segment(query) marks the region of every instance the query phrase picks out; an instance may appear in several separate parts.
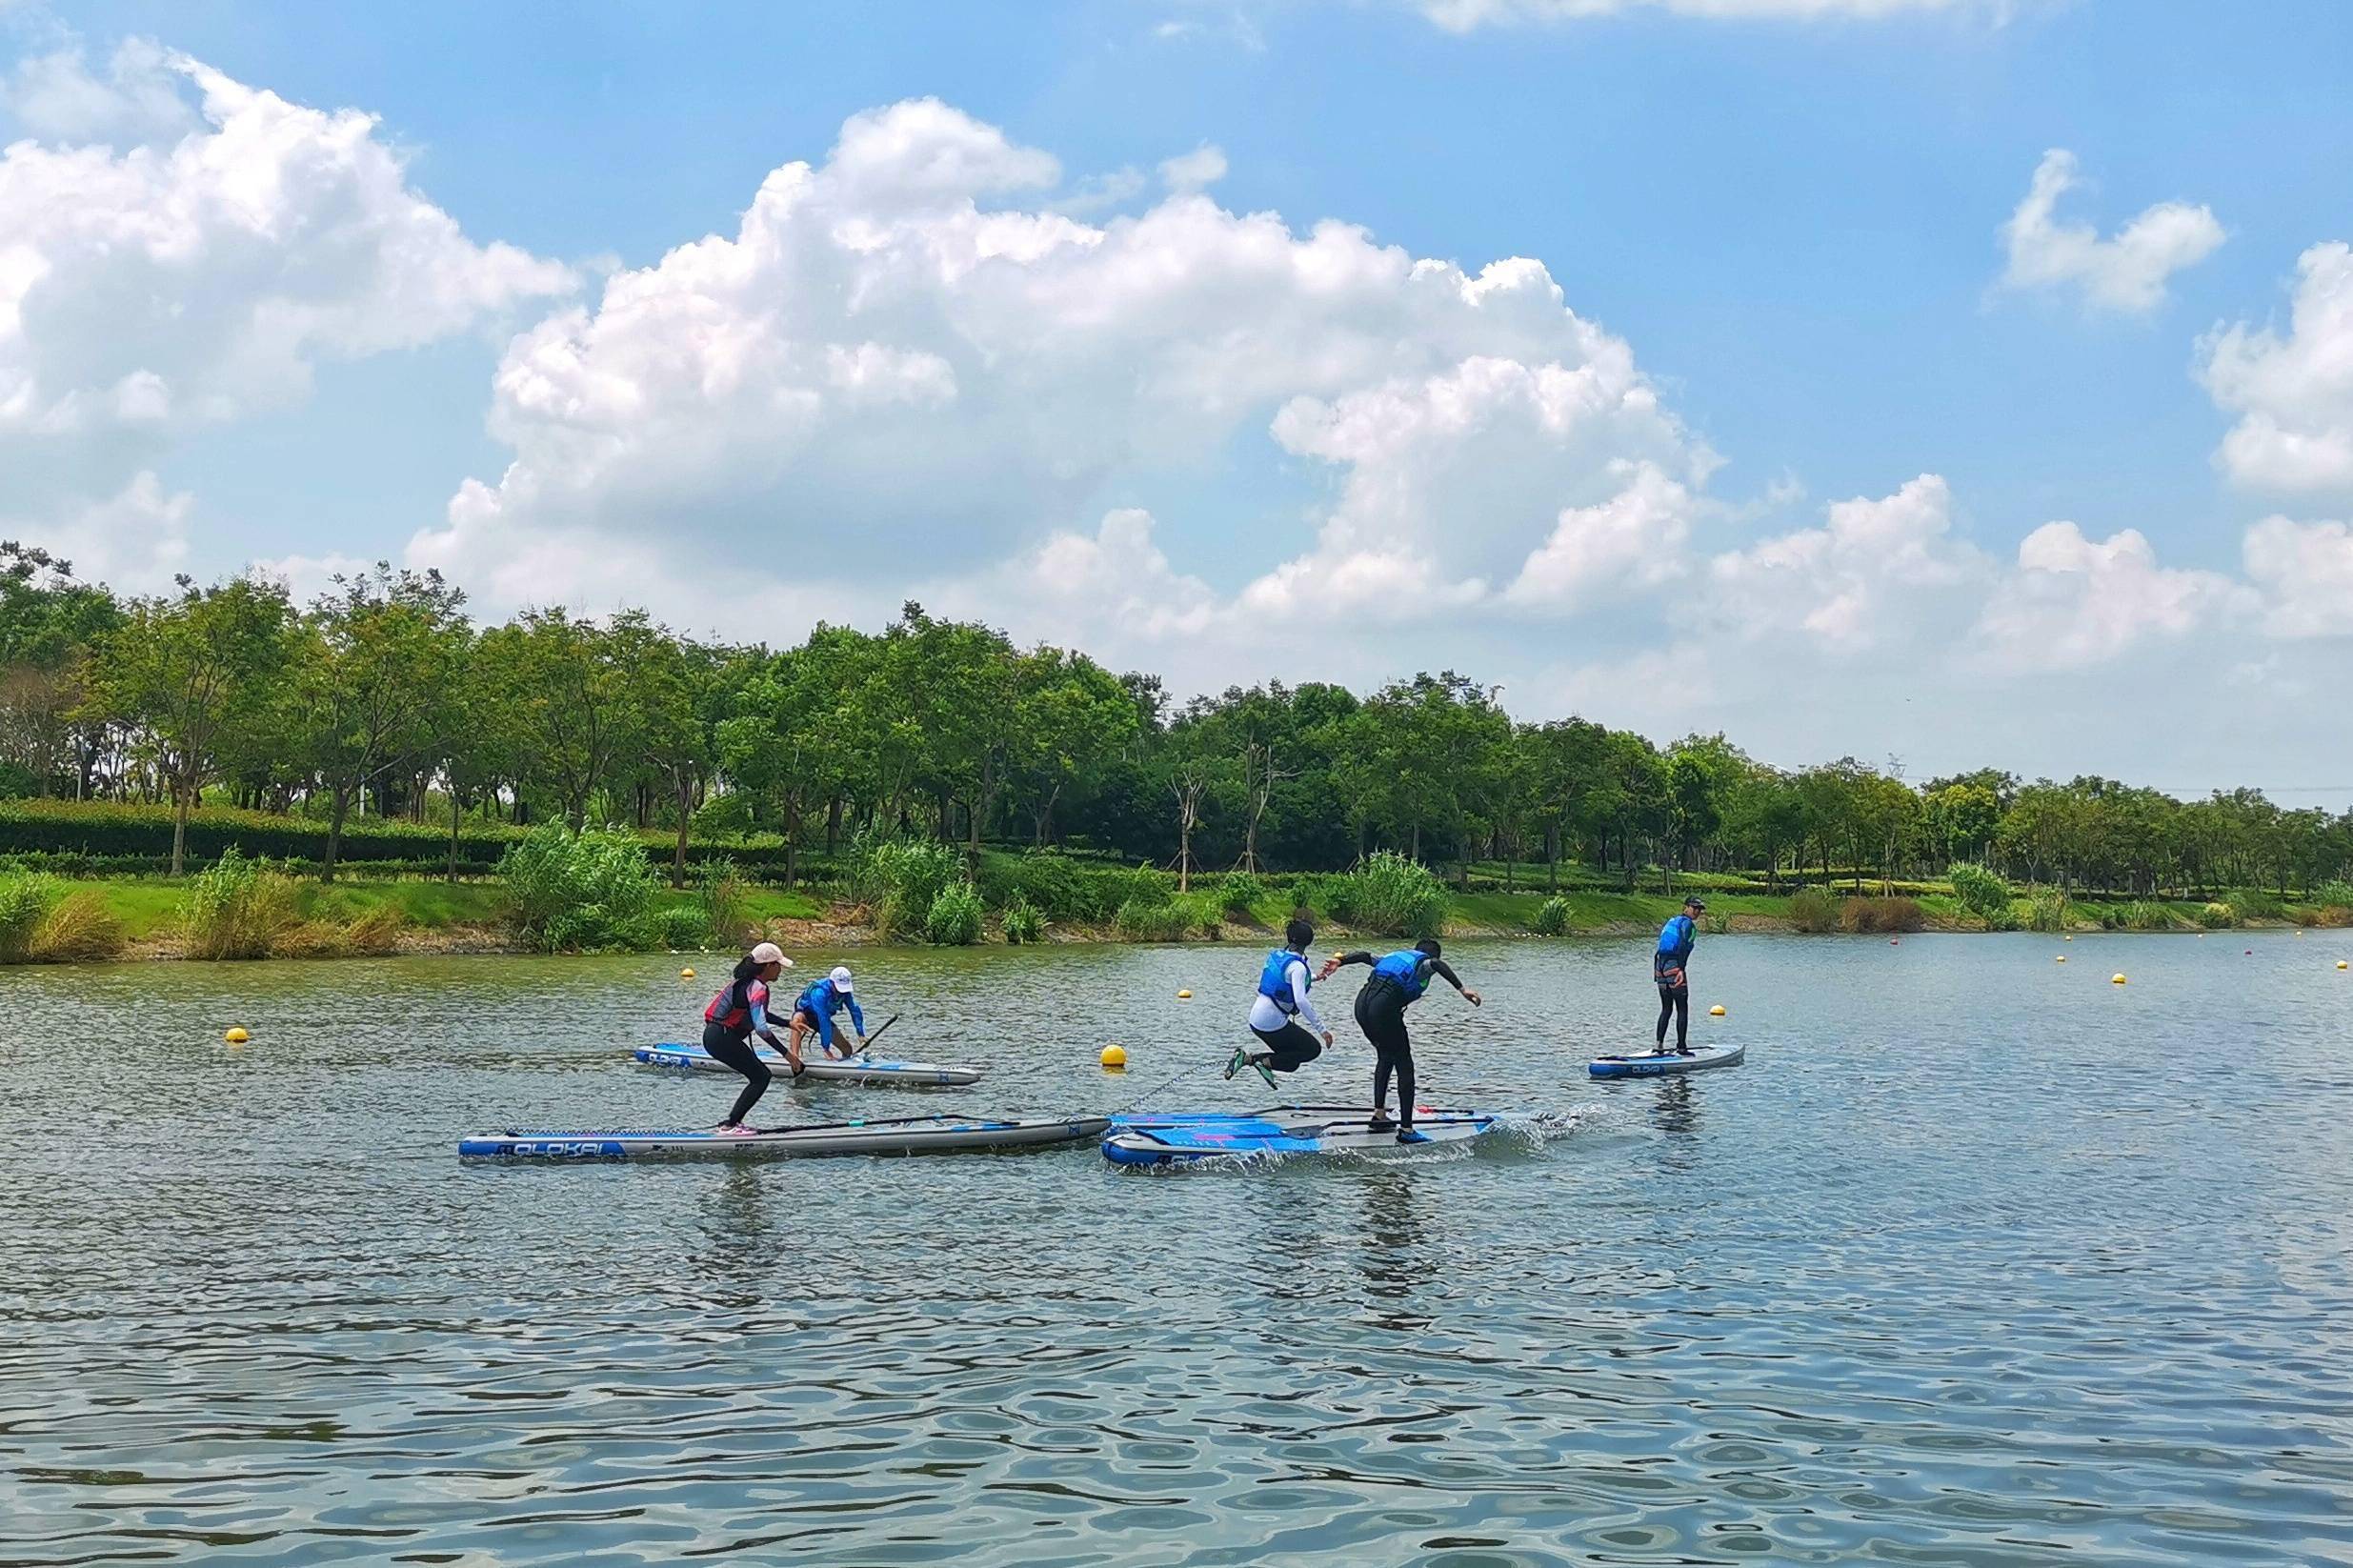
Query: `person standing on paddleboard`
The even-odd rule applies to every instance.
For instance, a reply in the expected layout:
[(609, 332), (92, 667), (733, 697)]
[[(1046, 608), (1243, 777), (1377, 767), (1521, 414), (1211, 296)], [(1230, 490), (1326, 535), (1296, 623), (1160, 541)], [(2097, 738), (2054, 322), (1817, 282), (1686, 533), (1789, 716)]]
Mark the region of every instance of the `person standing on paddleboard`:
[(1440, 956), (1441, 945), (1436, 938), (1423, 938), (1414, 947), (1377, 958), (1367, 951), (1351, 952), (1327, 959), (1318, 977), (1327, 978), (1340, 967), (1362, 963), (1374, 970), (1356, 998), (1355, 1016), (1376, 1052), (1372, 1131), (1386, 1131), (1390, 1125), (1384, 1110), (1389, 1081), (1394, 1072), (1401, 1100), (1396, 1140), (1402, 1144), (1428, 1142), (1429, 1138), (1412, 1126), (1416, 1108), (1416, 1077), (1404, 1010), (1422, 996), (1433, 975), (1446, 979), (1476, 1008), (1483, 1003), (1478, 992), (1466, 987)]
[(730, 981), (705, 1009), (702, 1043), (707, 1054), (742, 1075), (747, 1081), (725, 1121), (715, 1130), (722, 1135), (748, 1136), (751, 1132), (743, 1120), (768, 1089), (774, 1075), (749, 1042), (754, 1034), (784, 1054), (795, 1078), (803, 1072), (796, 1041), (779, 1042), (768, 1011), (769, 988), (790, 962), (775, 944), (762, 942), (735, 965)]
[(1317, 1013), (1308, 995), (1313, 979), (1305, 955), (1315, 935), (1312, 923), (1296, 917), (1285, 927), (1286, 947), (1270, 952), (1261, 974), (1247, 1023), (1264, 1049), (1237, 1048), (1224, 1072), (1230, 1081), (1245, 1064), (1255, 1068), (1271, 1088), (1276, 1086), (1275, 1073), (1295, 1073), (1333, 1043), (1333, 1035)]
[(1656, 1032), (1657, 1051), (1664, 1055), (1666, 1031), (1671, 1016), (1677, 1030), (1676, 1055), (1691, 1055), (1688, 1044), (1689, 994), (1687, 964), (1696, 943), (1698, 916), (1707, 906), (1697, 895), (1686, 898), (1682, 913), (1670, 917), (1662, 928), (1654, 956), (1654, 980), (1659, 992), (1660, 1007)]
[[(814, 1033), (827, 1055), (838, 1059), (850, 1057), (864, 1047), (865, 1034), (862, 1013), (854, 995), (854, 978), (848, 966), (835, 966), (827, 977), (814, 982), (797, 997), (789, 1024), (795, 1049), (804, 1033)], [(856, 1045), (837, 1045), (835, 1014), (846, 1007), (851, 1015)]]

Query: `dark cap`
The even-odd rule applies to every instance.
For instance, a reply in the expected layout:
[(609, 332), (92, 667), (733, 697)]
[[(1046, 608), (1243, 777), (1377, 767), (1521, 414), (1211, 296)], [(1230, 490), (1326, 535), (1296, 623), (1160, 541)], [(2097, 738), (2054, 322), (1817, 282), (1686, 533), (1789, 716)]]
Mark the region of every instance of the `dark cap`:
[(1707, 907), (1703, 899), (1695, 895), (1687, 897), (1684, 901), (1685, 907), (1694, 908), (1704, 911)]

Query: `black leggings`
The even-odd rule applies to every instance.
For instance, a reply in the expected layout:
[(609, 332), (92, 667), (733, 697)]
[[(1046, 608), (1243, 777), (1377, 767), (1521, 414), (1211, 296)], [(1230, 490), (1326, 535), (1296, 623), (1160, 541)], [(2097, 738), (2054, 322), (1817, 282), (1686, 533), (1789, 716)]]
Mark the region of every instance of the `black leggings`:
[(1375, 977), (1360, 990), (1355, 1002), (1355, 1017), (1377, 1054), (1374, 1080), (1374, 1109), (1377, 1118), (1384, 1110), (1391, 1077), (1394, 1072), (1399, 1096), (1398, 1126), (1402, 1129), (1412, 1126), (1416, 1102), (1415, 1067), (1403, 1013), (1408, 1002), (1401, 988), (1382, 977)]
[(714, 1022), (706, 1022), (701, 1044), (709, 1055), (742, 1075), (748, 1081), (734, 1102), (727, 1119), (727, 1125), (739, 1125), (768, 1089), (774, 1075), (769, 1067), (759, 1059), (747, 1035), (739, 1035), (724, 1029)]
[(1322, 1045), (1316, 1035), (1297, 1021), (1292, 1019), (1277, 1032), (1253, 1028), (1253, 1032), (1266, 1046), (1271, 1056), (1268, 1064), (1276, 1072), (1292, 1073), (1321, 1055)]
[(1661, 1007), (1657, 1026), (1657, 1042), (1663, 1047), (1669, 1019), (1672, 1015), (1677, 1027), (1677, 1044), (1679, 1050), (1687, 1044), (1689, 1005), (1689, 990), (1687, 984), (1679, 986), (1659, 986)]

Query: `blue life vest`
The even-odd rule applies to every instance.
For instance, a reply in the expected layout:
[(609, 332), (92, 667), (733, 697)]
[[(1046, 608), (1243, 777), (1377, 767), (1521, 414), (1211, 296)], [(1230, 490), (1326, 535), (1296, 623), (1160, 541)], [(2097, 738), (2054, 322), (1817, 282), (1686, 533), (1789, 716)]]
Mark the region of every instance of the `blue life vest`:
[(1408, 1002), (1419, 1000), (1426, 989), (1427, 977), (1422, 967), (1426, 960), (1425, 955), (1417, 950), (1409, 949), (1393, 953), (1382, 958), (1374, 967), (1374, 973), (1398, 986), (1404, 993)]
[[(1296, 962), (1304, 963), (1304, 955), (1286, 948), (1271, 952), (1262, 972), (1257, 989), (1259, 994), (1274, 1002), (1282, 1013), (1296, 1015), (1298, 1010), (1287, 975), (1290, 965)], [(1311, 968), (1306, 982), (1312, 986), (1314, 977)]]
[(829, 978), (815, 981), (801, 993), (794, 1004), (794, 1011), (806, 1013), (814, 1019), (828, 1019), (845, 1004)]

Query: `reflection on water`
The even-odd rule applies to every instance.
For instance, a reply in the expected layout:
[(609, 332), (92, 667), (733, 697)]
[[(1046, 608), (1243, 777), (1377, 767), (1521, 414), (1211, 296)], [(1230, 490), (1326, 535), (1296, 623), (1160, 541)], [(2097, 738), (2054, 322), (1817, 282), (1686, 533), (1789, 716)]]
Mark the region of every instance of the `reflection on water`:
[[(623, 1066), (629, 1042), (677, 1035), (702, 999), (665, 961), (479, 960), (1, 973), (0, 1562), (665, 1564), (716, 1556), (831, 1564), (1834, 1563), (2187, 1565), (2353, 1561), (2353, 987), (2329, 984), (2353, 937), (2241, 943), (2115, 937), (2116, 963), (2054, 966), (2042, 938), (1711, 940), (1694, 981), (1732, 1015), (1694, 1028), (1750, 1044), (1749, 1065), (1679, 1080), (1593, 1084), (1583, 1059), (1648, 1039), (1648, 943), (1493, 943), (1474, 952), (1487, 1008), (1431, 1012), (1416, 1032), (1426, 1100), (1561, 1113), (1522, 1141), (1475, 1152), (1168, 1175), (1116, 1172), (1090, 1152), (758, 1165), (475, 1171), (451, 1156), (458, 1135), (484, 1125), (709, 1124), (734, 1090)], [(1251, 1105), (1265, 1093), (1217, 1077), (1257, 975), (1255, 950), (1098, 949), (864, 955), (860, 985), (904, 1014), (905, 1051), (987, 1066), (981, 1086), (925, 1096), (779, 1082), (773, 1120), (953, 1109), (1107, 1110), (1197, 1063), (1156, 1105)], [(1351, 1034), (1287, 1088), (1303, 1100), (1359, 1098), (1369, 1053)], [(75, 1055), (94, 1018), (140, 1018), (138, 1048)], [(1109, 1039), (1131, 1050), (1131, 1077), (1095, 1068)]]

